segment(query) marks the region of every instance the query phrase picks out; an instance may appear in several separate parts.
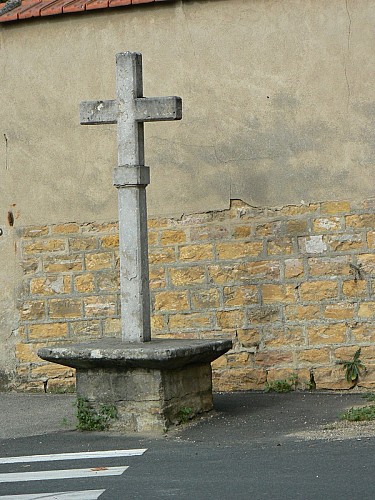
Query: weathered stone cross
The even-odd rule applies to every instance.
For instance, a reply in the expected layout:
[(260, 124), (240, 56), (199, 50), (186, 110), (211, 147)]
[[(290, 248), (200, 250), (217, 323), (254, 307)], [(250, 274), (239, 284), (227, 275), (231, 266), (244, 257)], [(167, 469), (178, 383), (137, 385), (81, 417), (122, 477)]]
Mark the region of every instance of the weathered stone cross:
[(182, 100), (178, 96), (143, 98), (142, 65), (142, 55), (138, 53), (125, 52), (116, 55), (117, 85), (117, 96), (116, 100), (80, 102), (80, 124), (117, 124), (118, 148), (118, 166), (114, 170), (114, 184), (118, 189), (119, 211), (119, 236), (122, 340), (129, 342), (143, 342), (151, 340), (147, 226), (146, 186), (150, 183), (149, 168), (144, 165), (144, 130), (143, 121), (178, 120), (182, 118)]

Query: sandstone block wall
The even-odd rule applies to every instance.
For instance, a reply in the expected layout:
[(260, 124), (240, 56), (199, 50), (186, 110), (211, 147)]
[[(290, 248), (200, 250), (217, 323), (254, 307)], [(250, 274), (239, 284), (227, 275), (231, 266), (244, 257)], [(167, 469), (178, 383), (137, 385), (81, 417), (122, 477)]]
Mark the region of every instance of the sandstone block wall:
[[(360, 346), (361, 358), (368, 370), (359, 383), (359, 387), (372, 388), (375, 384), (375, 200), (367, 200), (360, 204), (338, 201), (260, 209), (251, 207), (239, 200), (232, 200), (229, 210), (186, 215), (178, 219), (149, 219), (149, 247), (153, 337), (204, 338), (228, 337), (234, 341), (234, 349), (214, 363), (214, 389), (219, 390), (263, 389), (266, 382), (294, 377), (298, 388), (338, 389), (349, 388), (338, 360), (349, 359)], [(56, 391), (74, 389), (74, 372), (69, 368), (45, 363), (36, 356), (37, 349), (45, 344), (82, 341), (108, 335), (120, 335), (120, 313), (118, 263), (118, 226), (115, 222), (79, 224), (75, 223), (17, 228), (17, 250), (24, 277), (18, 293), (19, 327), (17, 334), (17, 377), (15, 385), (20, 389)]]

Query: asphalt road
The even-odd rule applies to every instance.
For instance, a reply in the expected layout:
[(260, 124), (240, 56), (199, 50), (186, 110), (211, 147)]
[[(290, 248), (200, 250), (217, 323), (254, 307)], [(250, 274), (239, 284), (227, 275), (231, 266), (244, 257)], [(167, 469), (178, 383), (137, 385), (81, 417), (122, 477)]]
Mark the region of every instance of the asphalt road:
[[(217, 395), (215, 399), (216, 411), (209, 417), (158, 438), (145, 436), (122, 436), (105, 433), (85, 433), (55, 428), (57, 420), (52, 431), (39, 434), (0, 439), (0, 457), (106, 450), (137, 449), (147, 450), (139, 456), (6, 464), (0, 464), (0, 495), (28, 495), (22, 499), (33, 499), (32, 495), (51, 492), (96, 490), (101, 492), (100, 499), (224, 499), (348, 499), (357, 498), (374, 500), (375, 496), (375, 438), (360, 432), (348, 440), (350, 433), (321, 435), (321, 439), (311, 439), (317, 429), (332, 429), (339, 413), (351, 406), (365, 403), (361, 396), (311, 393), (275, 394), (236, 393)], [(1, 474), (47, 471), (66, 469), (85, 468), (100, 470), (129, 466), (121, 475), (72, 479), (60, 479), (29, 481), (1, 482)]]

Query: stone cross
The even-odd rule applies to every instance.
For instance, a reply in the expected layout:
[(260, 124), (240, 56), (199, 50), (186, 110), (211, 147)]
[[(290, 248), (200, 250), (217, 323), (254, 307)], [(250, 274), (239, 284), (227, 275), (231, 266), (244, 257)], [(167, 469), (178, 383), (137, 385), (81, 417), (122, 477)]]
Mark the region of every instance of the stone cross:
[(143, 342), (151, 340), (147, 221), (146, 188), (150, 179), (148, 167), (144, 165), (144, 129), (143, 122), (151, 121), (178, 120), (182, 118), (182, 99), (176, 96), (143, 98), (142, 65), (142, 55), (138, 53), (125, 52), (116, 55), (116, 78), (117, 96), (115, 100), (80, 102), (80, 124), (117, 124), (118, 150), (118, 166), (114, 170), (114, 184), (118, 189), (121, 308), (122, 340), (129, 342)]

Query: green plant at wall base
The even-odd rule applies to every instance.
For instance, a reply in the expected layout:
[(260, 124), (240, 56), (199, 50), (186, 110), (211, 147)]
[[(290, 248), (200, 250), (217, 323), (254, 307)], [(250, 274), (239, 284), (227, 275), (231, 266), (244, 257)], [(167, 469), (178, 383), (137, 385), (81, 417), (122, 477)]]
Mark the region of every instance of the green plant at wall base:
[(192, 408), (188, 407), (181, 407), (177, 415), (178, 418), (180, 423), (186, 423), (191, 417), (193, 412)]
[(343, 413), (340, 417), (341, 420), (356, 421), (370, 421), (375, 420), (375, 405), (368, 406), (357, 408), (352, 408)]
[(367, 393), (362, 396), (363, 398), (369, 400), (367, 401), (375, 402), (375, 393)]
[(266, 382), (264, 391), (266, 392), (270, 392), (285, 393), (290, 392), (294, 389), (296, 388), (298, 378), (295, 374), (288, 378), (289, 379), (270, 381), (272, 382)]
[(94, 409), (86, 399), (78, 397), (76, 402), (77, 412), (77, 421), (78, 419), (77, 429), (84, 431), (103, 431), (109, 428), (111, 421), (118, 418), (118, 412), (115, 405), (101, 404), (98, 410)]
[(361, 362), (359, 358), (361, 351), (360, 347), (355, 353), (352, 360), (346, 361), (340, 361), (337, 363), (343, 365), (343, 369), (346, 370), (345, 375), (347, 382), (357, 384), (358, 380), (362, 373), (362, 370), (365, 370), (365, 366)]

